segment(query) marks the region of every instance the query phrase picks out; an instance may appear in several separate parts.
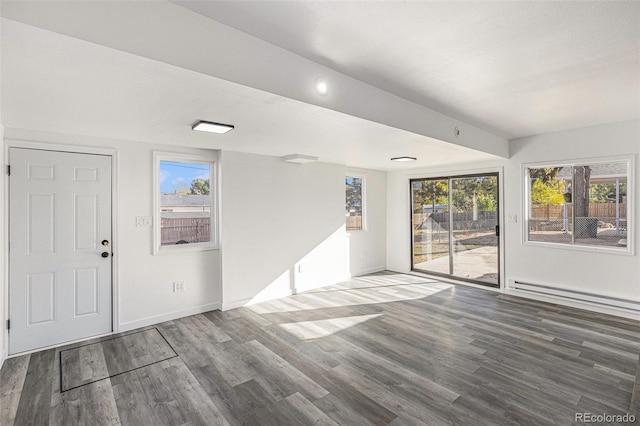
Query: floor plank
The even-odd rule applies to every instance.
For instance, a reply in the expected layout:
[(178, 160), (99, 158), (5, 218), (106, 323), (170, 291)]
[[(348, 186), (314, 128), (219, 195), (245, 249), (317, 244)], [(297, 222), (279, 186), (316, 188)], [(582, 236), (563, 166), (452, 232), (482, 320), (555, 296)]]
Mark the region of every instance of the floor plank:
[(36, 353), (30, 355), (30, 360), (23, 386), (14, 422), (17, 425), (41, 425), (49, 423), (50, 409), (52, 394), (52, 388), (56, 370), (55, 368), (56, 350), (51, 349)]
[(123, 339), (101, 338), (6, 360), (0, 374), (0, 425), (79, 425), (84, 424), (117, 425), (303, 425), (310, 424), (333, 425), (542, 425), (575, 423), (575, 412), (623, 414), (629, 410), (638, 414), (640, 330), (636, 321), (441, 282), (426, 278), (383, 272), (297, 295), (225, 312), (213, 311), (123, 333)]
[(26, 355), (21, 357), (13, 358), (6, 360), (0, 373), (0, 425), (5, 425), (13, 424), (21, 397), (22, 392), (30, 360), (30, 356)]

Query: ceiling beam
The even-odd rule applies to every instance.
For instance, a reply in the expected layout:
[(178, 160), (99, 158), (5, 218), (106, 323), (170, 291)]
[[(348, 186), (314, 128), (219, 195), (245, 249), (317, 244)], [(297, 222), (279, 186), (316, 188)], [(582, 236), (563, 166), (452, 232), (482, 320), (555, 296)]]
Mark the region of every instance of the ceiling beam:
[[(509, 158), (509, 145), (506, 139), (382, 90), (196, 13), (178, 5), (166, 1), (100, 2), (56, 1), (2, 1), (0, 12), (2, 17), (38, 27), (243, 85), (443, 141), (505, 158)], [(328, 84), (328, 93), (322, 96), (315, 91), (314, 84), (319, 77)]]

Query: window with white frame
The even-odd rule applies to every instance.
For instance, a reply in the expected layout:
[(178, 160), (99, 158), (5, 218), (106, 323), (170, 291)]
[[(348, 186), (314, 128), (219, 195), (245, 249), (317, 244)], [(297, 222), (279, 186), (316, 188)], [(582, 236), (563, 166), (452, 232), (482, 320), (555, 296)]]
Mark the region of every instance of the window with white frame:
[(585, 160), (539, 165), (525, 165), (527, 213), (526, 230), (526, 242), (531, 243), (542, 243), (566, 245), (583, 248), (630, 251), (631, 222), (632, 168), (631, 158), (607, 160)]
[(198, 157), (182, 155), (162, 154), (156, 153), (155, 158), (156, 178), (155, 247), (156, 251), (188, 249), (208, 249), (216, 247), (215, 194), (215, 161), (204, 161)]
[(364, 230), (364, 212), (365, 208), (364, 189), (364, 177), (360, 176), (351, 176), (347, 175), (345, 179), (346, 207), (345, 216), (346, 214), (346, 231), (353, 231)]

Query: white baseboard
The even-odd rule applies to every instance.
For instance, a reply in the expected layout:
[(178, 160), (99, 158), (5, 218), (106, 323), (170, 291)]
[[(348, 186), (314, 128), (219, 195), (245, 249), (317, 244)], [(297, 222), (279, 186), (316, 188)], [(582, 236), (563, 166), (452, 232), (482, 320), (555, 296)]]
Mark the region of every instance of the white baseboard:
[(285, 289), (280, 289), (277, 291), (271, 291), (265, 295), (257, 295), (251, 298), (247, 298), (229, 302), (223, 302), (221, 306), (221, 311), (226, 311), (240, 307), (252, 305), (266, 301), (278, 299), (292, 295), (293, 293), (289, 287)]
[[(233, 309), (239, 308), (244, 306), (248, 306), (251, 304), (255, 304), (256, 302), (252, 303), (253, 298), (246, 298), (248, 299), (243, 299), (235, 301), (229, 302), (223, 302), (221, 308), (222, 311), (227, 311)], [(280, 297), (275, 297), (272, 299), (276, 299)]]
[(461, 285), (480, 289), (489, 291), (498, 292), (502, 292), (501, 288), (497, 287), (487, 286), (489, 285), (478, 284), (466, 281), (458, 280), (452, 277), (442, 277), (416, 271), (411, 271), (405, 275), (409, 275), (419, 277), (432, 280), (432, 281), (457, 285)]
[(378, 266), (376, 267), (368, 268), (363, 270), (357, 271), (355, 271), (351, 273), (351, 277), (355, 277), (370, 274), (379, 272), (383, 271), (387, 269), (386, 266)]
[(159, 323), (206, 312), (213, 310), (217, 310), (221, 309), (221, 302), (215, 302), (180, 310), (145, 318), (120, 324), (118, 328), (118, 332), (123, 332)]
[(616, 316), (627, 318), (635, 320), (640, 320), (640, 313), (616, 307), (606, 307), (593, 303), (583, 301), (568, 299), (560, 296), (556, 296), (539, 294), (534, 294), (509, 288), (507, 287), (504, 292), (506, 294), (519, 297), (565, 306)]
[[(283, 298), (294, 294), (290, 289), (286, 289), (288, 290), (272, 293), (267, 296), (249, 298), (226, 302), (223, 301), (221, 308), (222, 311), (226, 311), (267, 301)], [(330, 281), (324, 282), (318, 285), (299, 285), (296, 289), (296, 294), (325, 287), (349, 280), (352, 276), (349, 274), (342, 275), (344, 276), (336, 277)]]
[(400, 266), (388, 265), (385, 269), (392, 272), (405, 274), (409, 274), (411, 272), (410, 268), (408, 271), (406, 268), (407, 267)]

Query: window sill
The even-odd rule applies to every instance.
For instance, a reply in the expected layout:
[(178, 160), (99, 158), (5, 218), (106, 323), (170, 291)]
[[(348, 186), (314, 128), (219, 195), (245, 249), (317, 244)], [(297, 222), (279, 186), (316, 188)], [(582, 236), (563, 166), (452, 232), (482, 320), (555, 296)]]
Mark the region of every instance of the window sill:
[(593, 246), (569, 244), (555, 243), (548, 242), (528, 241), (524, 240), (523, 245), (533, 247), (549, 248), (565, 250), (606, 254), (629, 256), (634, 256), (634, 251), (630, 246), (624, 247), (600, 246)]
[(153, 254), (156, 255), (166, 255), (183, 253), (194, 252), (200, 252), (218, 250), (220, 249), (219, 245), (211, 243), (198, 243), (194, 244), (167, 245), (159, 247), (155, 247)]

